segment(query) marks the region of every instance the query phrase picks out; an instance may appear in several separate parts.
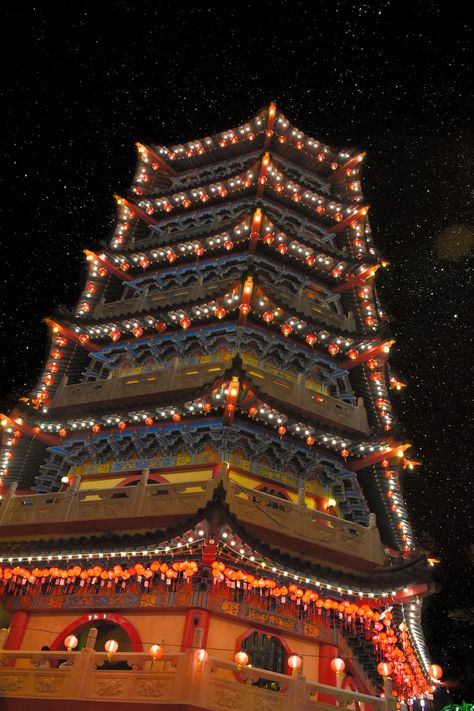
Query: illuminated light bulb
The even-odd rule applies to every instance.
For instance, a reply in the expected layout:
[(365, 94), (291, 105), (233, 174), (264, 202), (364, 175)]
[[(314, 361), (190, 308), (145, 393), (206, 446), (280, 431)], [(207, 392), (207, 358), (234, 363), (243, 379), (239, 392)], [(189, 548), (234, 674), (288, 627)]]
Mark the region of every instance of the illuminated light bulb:
[(152, 659), (154, 660), (158, 660), (162, 658), (164, 654), (164, 651), (162, 647), (158, 644), (154, 644), (150, 646), (149, 653)]
[(200, 665), (207, 661), (208, 657), (208, 653), (205, 649), (201, 648), (202, 649), (197, 649), (194, 653), (194, 658), (196, 662)]

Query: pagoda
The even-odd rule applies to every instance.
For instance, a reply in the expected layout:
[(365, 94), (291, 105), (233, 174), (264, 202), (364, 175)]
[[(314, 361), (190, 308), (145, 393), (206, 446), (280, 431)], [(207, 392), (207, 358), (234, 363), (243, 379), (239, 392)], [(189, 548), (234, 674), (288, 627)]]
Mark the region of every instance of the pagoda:
[(374, 281), (384, 263), (373, 241), (359, 176), (364, 154), (351, 148), (336, 150), (298, 130), (273, 103), (241, 126), (175, 146), (137, 144), (138, 162), (130, 192), (116, 197), (117, 218), (109, 241), (86, 252), (82, 294), (74, 310), (61, 307), (45, 319), (50, 340), (38, 386), (2, 419), (0, 534), (0, 587), (5, 629), (1, 632), (0, 691), (11, 709), (44, 709), (43, 703), (69, 704), (72, 710), (106, 708), (114, 701), (133, 708), (206, 709), (324, 709), (336, 705), (389, 710), (414, 698), (423, 707), (442, 671), (429, 660), (421, 628), (421, 603), (434, 591), (427, 554), (417, 548), (404, 502), (401, 482), (415, 465), (393, 409), (389, 390), (404, 387), (390, 371), (388, 362), (392, 341)]

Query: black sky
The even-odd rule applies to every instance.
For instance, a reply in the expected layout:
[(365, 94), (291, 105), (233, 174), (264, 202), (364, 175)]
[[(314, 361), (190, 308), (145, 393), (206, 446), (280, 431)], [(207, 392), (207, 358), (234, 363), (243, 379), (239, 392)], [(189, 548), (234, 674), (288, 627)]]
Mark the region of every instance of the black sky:
[(1, 323), (1, 393), (4, 408), (34, 385), (44, 353), (45, 329), (40, 320), (59, 304), (73, 305), (78, 297), (84, 247), (92, 248), (108, 235), (114, 218), (113, 193), (128, 188), (135, 166), (134, 140), (169, 143), (194, 138), (239, 124), (272, 100), (306, 133), (335, 146), (355, 145), (368, 152), (362, 181), (376, 242), (391, 265), (377, 280), (397, 342), (391, 361), (409, 388), (395, 398), (397, 411), (424, 466), (404, 480), (407, 501), (419, 539), (444, 561), (437, 572), (444, 590), (432, 600), (424, 618), (433, 656), (453, 679), (473, 667), (473, 647), (467, 626), (447, 619), (449, 609), (473, 604), (466, 548), (474, 539), (471, 514), (471, 442), (468, 427), (472, 418), (472, 279), (474, 231), (472, 207), (473, 134), (470, 122), (471, 30), (460, 2), (331, 2), (327, 0), (268, 2), (257, 3), (215, 3), (187, 9), (178, 2), (106, 2), (6, 4), (3, 15), (4, 39), (11, 39), (11, 50), (2, 73), (4, 162), (2, 181), (2, 263), (6, 265)]

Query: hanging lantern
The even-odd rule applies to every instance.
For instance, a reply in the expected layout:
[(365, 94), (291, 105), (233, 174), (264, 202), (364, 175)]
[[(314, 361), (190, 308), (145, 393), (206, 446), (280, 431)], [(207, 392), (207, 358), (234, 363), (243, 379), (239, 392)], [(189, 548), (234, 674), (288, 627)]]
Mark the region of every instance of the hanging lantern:
[(84, 345), (84, 344), (88, 343), (90, 339), (89, 335), (85, 334), (81, 334), (78, 339), (80, 343)]
[(147, 417), (145, 420), (145, 424), (148, 426), (152, 426), (154, 422), (153, 418), (151, 417)]
[(392, 664), (391, 664), (387, 662), (380, 662), (377, 666), (377, 671), (381, 676), (385, 677), (389, 677), (392, 673), (393, 669)]
[(431, 678), (438, 680), (442, 678), (443, 672), (442, 668), (439, 665), (435, 664), (431, 664), (428, 669), (428, 672)]
[(99, 424), (98, 425), (97, 423), (93, 425), (91, 429), (92, 429), (92, 432), (96, 434), (100, 432), (101, 428)]
[(316, 207), (316, 212), (320, 215), (324, 215), (326, 211), (324, 206), (322, 205), (318, 205), (317, 209)]
[(106, 641), (104, 648), (107, 653), (109, 660), (113, 654), (117, 652), (119, 645), (117, 641), (113, 639), (111, 639)]
[(172, 250), (168, 251), (166, 256), (168, 261), (171, 263), (173, 263), (177, 258), (177, 256)]
[(181, 414), (177, 413), (175, 413), (172, 417), (173, 421), (178, 423), (179, 422), (180, 422), (182, 418)]
[(223, 245), (224, 247), (227, 251), (231, 251), (233, 249), (234, 245), (234, 243), (230, 240), (226, 240)]
[(330, 666), (331, 670), (335, 672), (338, 677), (341, 677), (346, 666), (344, 660), (338, 657), (331, 659)]
[(225, 317), (226, 313), (226, 310), (222, 307), (220, 307), (215, 310), (215, 314), (218, 319), (221, 320)]
[(368, 361), (367, 359), (367, 366), (370, 370), (374, 370), (377, 366), (378, 368), (379, 363), (377, 360), (373, 359), (369, 359)]
[(61, 428), (58, 433), (61, 438), (62, 438), (66, 437), (68, 433), (66, 429), (62, 428)]
[(333, 278), (338, 278), (341, 276), (342, 272), (342, 270), (341, 269), (336, 267), (331, 272), (331, 276), (332, 274)]
[(150, 264), (149, 260), (145, 257), (141, 257), (139, 261), (140, 266), (144, 269), (148, 268)]
[(120, 269), (124, 272), (126, 272), (130, 269), (130, 265), (125, 261), (123, 261), (120, 265)]
[(317, 155), (317, 160), (320, 162), (322, 162), (326, 160), (326, 156), (325, 153), (321, 152), (318, 154)]
[(98, 273), (99, 277), (104, 278), (108, 273), (107, 269), (106, 269), (103, 267), (101, 267), (98, 271)]
[(78, 638), (74, 635), (68, 635), (64, 640), (64, 644), (67, 649), (68, 653), (69, 653), (78, 646)]
[(146, 209), (146, 213), (149, 215), (155, 214), (154, 213), (154, 208), (152, 206), (148, 206)]
[(91, 309), (91, 307), (89, 303), (85, 302), (84, 303), (80, 305), (82, 306), (80, 308), (82, 312), (89, 312)]
[(191, 201), (187, 198), (186, 198), (181, 202), (182, 206), (186, 209), (190, 207), (191, 203)]
[(359, 354), (359, 352), (355, 349), (350, 349), (347, 354), (349, 358), (349, 359), (354, 360), (358, 358)]
[(306, 438), (306, 442), (310, 448), (315, 442), (315, 439), (311, 436), (309, 436)]
[(287, 247), (285, 244), (281, 244), (277, 247), (277, 251), (281, 254), (283, 255), (287, 253)]
[(306, 343), (312, 347), (313, 347), (316, 342), (317, 342), (317, 338), (316, 334), (312, 333), (308, 334), (307, 334), (305, 338)]
[(210, 412), (212, 408), (211, 404), (206, 402), (206, 403), (203, 404), (203, 408), (206, 413), (208, 413)]
[(346, 460), (347, 458), (350, 454), (349, 450), (345, 449), (342, 449), (340, 453), (342, 457)]
[(313, 267), (316, 262), (316, 258), (312, 255), (308, 255), (305, 259), (306, 264), (311, 267)]
[(54, 363), (50, 363), (47, 367), (47, 368), (51, 373), (55, 373), (58, 372), (58, 365)]
[(338, 212), (339, 213), (336, 213), (334, 217), (335, 221), (340, 222), (343, 220), (343, 216), (342, 213)]
[(205, 649), (201, 648), (202, 649), (197, 649), (194, 653), (194, 657), (195, 661), (199, 664), (202, 664), (207, 661), (208, 657), (208, 653)]
[(246, 316), (250, 313), (251, 309), (250, 305), (244, 303), (239, 306), (239, 311), (240, 311), (242, 315)]
[(157, 321), (154, 326), (157, 331), (161, 334), (162, 333), (166, 330), (167, 326), (166, 323), (165, 323), (161, 321)]
[(91, 294), (95, 293), (96, 291), (96, 286), (92, 283), (88, 283), (86, 287), (86, 291)]
[(292, 654), (288, 659), (287, 663), (290, 668), (295, 672), (302, 667), (302, 658), (295, 654)]
[(184, 317), (180, 319), (180, 324), (183, 330), (187, 330), (190, 327), (191, 323), (190, 319), (188, 317)]
[(205, 252), (205, 249), (200, 245), (196, 245), (194, 249), (194, 252), (198, 258), (202, 256)]
[(67, 339), (62, 336), (59, 336), (56, 338), (56, 342), (58, 346), (64, 347), (67, 345), (68, 341)]
[(274, 239), (274, 238), (273, 234), (268, 234), (264, 236), (263, 239), (264, 244), (268, 245), (269, 246), (273, 243)]
[(249, 663), (249, 658), (247, 654), (243, 651), (238, 651), (234, 656), (234, 660), (238, 667), (245, 666)]
[(281, 328), (281, 331), (285, 338), (286, 337), (287, 337), (292, 333), (293, 329), (291, 325), (287, 324), (283, 324)]
[(364, 321), (368, 327), (376, 326), (377, 322), (376, 318), (369, 316), (364, 319)]
[(118, 429), (122, 431), (126, 429), (126, 422), (122, 420), (122, 421), (119, 422), (117, 426), (118, 426)]
[(251, 406), (248, 411), (249, 415), (253, 418), (257, 413), (258, 411), (256, 407), (255, 406)]
[(152, 659), (154, 660), (158, 660), (162, 658), (164, 654), (164, 650), (163, 649), (159, 644), (155, 644), (151, 646), (150, 645), (149, 653)]
[(262, 316), (263, 320), (267, 323), (271, 323), (273, 321), (274, 317), (274, 316), (273, 312), (269, 311), (265, 311)]
[(121, 336), (121, 332), (119, 330), (115, 329), (109, 333), (111, 339), (115, 342), (119, 340)]
[(285, 434), (287, 430), (285, 426), (282, 425), (278, 427), (277, 431), (280, 436), (281, 439)]
[(338, 345), (335, 343), (330, 343), (328, 346), (328, 351), (330, 355), (335, 356), (339, 351), (340, 350)]
[(132, 334), (137, 338), (141, 337), (143, 334), (143, 328), (139, 327), (140, 326), (135, 326), (132, 330)]

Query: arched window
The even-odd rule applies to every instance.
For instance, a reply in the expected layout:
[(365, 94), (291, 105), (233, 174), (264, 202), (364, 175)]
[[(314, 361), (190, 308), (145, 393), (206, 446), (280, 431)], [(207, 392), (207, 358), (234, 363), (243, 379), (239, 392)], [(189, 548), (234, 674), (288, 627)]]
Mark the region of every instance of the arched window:
[[(276, 636), (257, 631), (253, 631), (241, 641), (241, 649), (248, 654), (252, 666), (283, 674), (286, 670), (287, 651), (281, 641)], [(279, 684), (270, 680), (264, 678), (260, 678), (253, 682), (253, 685), (277, 691), (279, 690)]]

